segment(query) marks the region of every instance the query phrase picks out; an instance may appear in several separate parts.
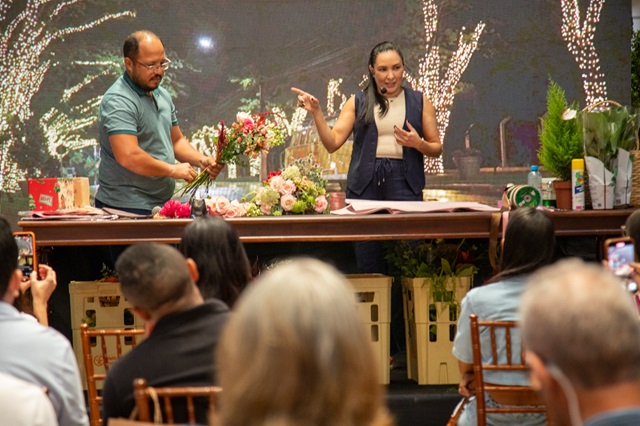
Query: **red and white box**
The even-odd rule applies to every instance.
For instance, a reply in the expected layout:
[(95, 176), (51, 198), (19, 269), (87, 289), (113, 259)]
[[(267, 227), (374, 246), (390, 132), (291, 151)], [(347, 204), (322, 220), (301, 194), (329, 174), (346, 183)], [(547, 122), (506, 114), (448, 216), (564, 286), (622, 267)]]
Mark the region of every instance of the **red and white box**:
[(39, 179), (28, 179), (28, 189), (31, 209), (37, 211), (53, 211), (69, 209), (79, 207), (86, 207), (89, 203), (89, 185), (88, 178), (39, 178)]

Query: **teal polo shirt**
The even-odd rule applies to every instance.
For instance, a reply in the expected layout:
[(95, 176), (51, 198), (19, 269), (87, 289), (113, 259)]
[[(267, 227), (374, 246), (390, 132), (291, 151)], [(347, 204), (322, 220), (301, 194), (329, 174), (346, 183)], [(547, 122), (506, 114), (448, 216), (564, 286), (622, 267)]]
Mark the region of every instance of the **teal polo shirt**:
[(152, 92), (152, 96), (133, 83), (125, 71), (107, 91), (103, 97), (99, 111), (99, 141), (101, 149), (99, 172), (99, 187), (95, 198), (107, 205), (115, 207), (152, 210), (156, 206), (161, 206), (172, 197), (175, 190), (175, 179), (168, 177), (148, 177), (131, 172), (119, 164), (115, 159), (109, 136), (119, 134), (136, 135), (139, 147), (156, 159), (173, 165), (176, 161), (171, 136), (171, 128), (178, 124), (175, 107), (168, 92), (160, 86)]

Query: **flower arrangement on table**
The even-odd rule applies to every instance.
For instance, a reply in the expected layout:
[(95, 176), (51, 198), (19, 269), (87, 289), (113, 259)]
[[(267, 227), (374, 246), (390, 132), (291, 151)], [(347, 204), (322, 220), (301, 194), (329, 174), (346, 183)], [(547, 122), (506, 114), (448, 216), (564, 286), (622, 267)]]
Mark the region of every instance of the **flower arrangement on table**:
[(329, 212), (328, 203), (326, 196), (326, 188), (327, 181), (323, 178), (320, 166), (311, 158), (295, 159), (290, 165), (283, 169), (271, 173), (258, 189), (244, 196), (243, 200), (248, 201), (245, 212), (247, 216), (280, 216), (284, 214), (323, 214)]
[[(206, 206), (207, 214), (230, 218), (247, 216), (251, 217), (264, 216), (278, 216), (290, 214), (329, 214), (329, 207), (326, 195), (326, 180), (322, 175), (322, 170), (312, 157), (294, 160), (291, 164), (283, 169), (270, 173), (267, 179), (261, 183), (257, 190), (247, 193), (241, 200), (230, 200), (223, 196), (217, 196), (206, 198), (204, 202)], [(160, 210), (155, 218), (191, 218), (190, 202), (182, 203), (176, 200), (169, 200)]]
[[(277, 119), (278, 115), (270, 111), (252, 114), (240, 111), (236, 116), (236, 120), (228, 129), (221, 120), (219, 124), (218, 136), (214, 138), (215, 154), (216, 162), (223, 165), (232, 164), (245, 165), (245, 157), (251, 159), (257, 158), (262, 154), (266, 154), (273, 147), (281, 145), (285, 142), (286, 132)], [(205, 169), (194, 180), (179, 190), (180, 195), (189, 194), (191, 199), (202, 186), (208, 185), (210, 181), (209, 175)]]

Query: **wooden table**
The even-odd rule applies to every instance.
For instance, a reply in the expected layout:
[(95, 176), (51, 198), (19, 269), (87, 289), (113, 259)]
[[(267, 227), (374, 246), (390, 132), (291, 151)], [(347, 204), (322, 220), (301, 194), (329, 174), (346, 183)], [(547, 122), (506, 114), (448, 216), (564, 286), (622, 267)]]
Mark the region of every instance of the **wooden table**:
[[(453, 212), (448, 213), (394, 214), (381, 214), (350, 216), (324, 215), (292, 216), (227, 219), (237, 230), (243, 243), (321, 242), (437, 238), (488, 238), (490, 232), (491, 212)], [(179, 242), (185, 227), (192, 219), (176, 219), (154, 220), (150, 219), (126, 220), (121, 219), (105, 221), (21, 221), (17, 224), (25, 231), (35, 232), (38, 246), (120, 245), (142, 242), (158, 242), (175, 244)], [(560, 211), (550, 213), (558, 236), (602, 236), (619, 235), (621, 226), (634, 209), (618, 209), (614, 210)]]

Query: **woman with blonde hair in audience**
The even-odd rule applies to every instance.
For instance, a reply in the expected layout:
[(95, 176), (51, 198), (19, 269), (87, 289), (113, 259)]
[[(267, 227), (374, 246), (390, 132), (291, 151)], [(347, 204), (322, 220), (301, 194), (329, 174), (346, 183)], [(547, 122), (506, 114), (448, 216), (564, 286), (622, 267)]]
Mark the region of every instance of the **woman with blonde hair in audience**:
[(384, 402), (384, 388), (379, 382), (376, 363), (368, 336), (357, 312), (353, 289), (345, 278), (333, 268), (317, 260), (299, 259), (280, 264), (249, 285), (237, 303), (233, 314), (223, 333), (217, 352), (220, 384), (223, 389), (220, 400), (217, 424), (225, 426), (304, 425), (311, 426), (330, 425), (355, 426), (388, 425), (392, 423)]

